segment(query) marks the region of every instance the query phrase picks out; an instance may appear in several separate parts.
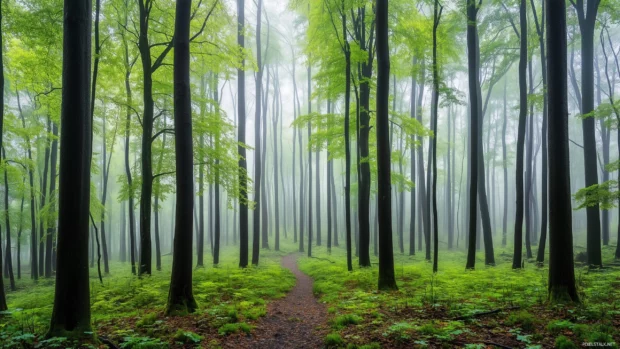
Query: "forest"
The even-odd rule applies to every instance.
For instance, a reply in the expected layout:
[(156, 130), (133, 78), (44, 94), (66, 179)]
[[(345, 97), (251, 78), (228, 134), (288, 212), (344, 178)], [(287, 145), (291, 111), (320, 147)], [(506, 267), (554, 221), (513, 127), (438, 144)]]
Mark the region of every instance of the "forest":
[(620, 100), (620, 0), (0, 0), (0, 348), (285, 348), (377, 349), (382, 348), (618, 348), (620, 341)]

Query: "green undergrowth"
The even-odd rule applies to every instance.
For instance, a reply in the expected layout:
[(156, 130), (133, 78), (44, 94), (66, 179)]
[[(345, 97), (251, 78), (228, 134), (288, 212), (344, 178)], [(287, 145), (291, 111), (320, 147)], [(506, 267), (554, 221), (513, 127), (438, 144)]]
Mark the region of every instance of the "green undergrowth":
[[(295, 285), (295, 277), (291, 272), (280, 266), (280, 258), (288, 252), (276, 252), (272, 250), (261, 250), (260, 266), (243, 269), (238, 268), (238, 247), (223, 248), (221, 262), (217, 267), (207, 262), (204, 268), (195, 269), (193, 275), (193, 293), (200, 309), (188, 321), (179, 323), (189, 328), (176, 328), (177, 324), (168, 324), (169, 320), (163, 314), (167, 300), (172, 260), (169, 255), (162, 258), (162, 271), (154, 271), (152, 276), (139, 278), (131, 274), (131, 267), (129, 263), (111, 262), (110, 274), (103, 277), (103, 285), (99, 283), (96, 268), (91, 268), (91, 279), (90, 286), (93, 329), (100, 335), (104, 335), (129, 348), (152, 348), (165, 347), (177, 343), (203, 345), (208, 341), (197, 333), (203, 331), (217, 333), (219, 328), (227, 324), (232, 324), (243, 331), (249, 331), (249, 325), (240, 323), (255, 321), (266, 314), (266, 305), (270, 300), (282, 297)], [(7, 293), (9, 311), (0, 318), (0, 347), (28, 347), (40, 342), (49, 325), (53, 302), (54, 280), (41, 279), (37, 282), (27, 279), (18, 280), (19, 290)], [(211, 259), (210, 254), (205, 254), (205, 262)]]
[[(582, 303), (577, 305), (550, 304), (547, 299), (548, 266), (537, 267), (534, 260), (527, 260), (523, 270), (512, 270), (512, 249), (496, 249), (496, 267), (484, 266), (484, 252), (479, 252), (475, 270), (465, 271), (466, 252), (439, 250), (439, 272), (433, 275), (431, 262), (425, 261), (423, 251), (417, 251), (415, 256), (395, 254), (395, 272), (399, 290), (394, 292), (377, 292), (378, 259), (372, 256), (372, 268), (359, 268), (355, 256), (353, 271), (347, 272), (345, 249), (334, 248), (330, 254), (325, 247), (314, 247), (313, 258), (305, 257), (299, 260), (300, 269), (314, 279), (313, 291), (320, 300), (328, 304), (332, 330), (341, 336), (346, 346), (359, 346), (375, 342), (391, 347), (407, 344), (414, 347), (486, 346), (482, 339), (489, 328), (499, 341), (509, 346), (531, 348), (554, 347), (557, 337), (562, 336), (576, 343), (594, 341), (591, 333), (600, 333), (602, 338), (620, 344), (620, 330), (616, 327), (620, 322), (620, 268), (614, 267), (593, 271), (578, 265), (575, 270), (578, 290)], [(605, 260), (611, 264), (615, 247), (607, 246), (604, 250)], [(480, 315), (495, 310), (494, 314)]]

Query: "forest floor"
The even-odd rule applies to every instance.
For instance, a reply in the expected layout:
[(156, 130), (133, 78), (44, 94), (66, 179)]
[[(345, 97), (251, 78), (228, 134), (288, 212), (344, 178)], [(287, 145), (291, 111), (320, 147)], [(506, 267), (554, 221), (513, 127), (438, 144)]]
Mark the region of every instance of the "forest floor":
[(311, 278), (300, 271), (297, 265), (298, 254), (291, 254), (282, 258), (282, 266), (288, 269), (295, 275), (297, 282), (295, 286), (284, 298), (276, 300), (269, 304), (267, 308), (267, 314), (257, 324), (253, 335), (237, 336), (222, 343), (222, 347), (231, 349), (252, 348), (258, 349), (271, 348), (285, 349), (296, 348), (314, 349), (323, 347), (323, 339), (328, 330), (327, 321), (328, 317), (326, 305), (318, 302), (314, 296), (312, 286), (313, 282)]
[[(119, 348), (337, 348), (360, 349), (397, 348), (576, 348), (601, 343), (613, 348), (620, 342), (620, 270), (613, 259), (613, 246), (604, 247), (605, 262), (609, 267), (595, 272), (582, 265), (576, 266), (577, 285), (581, 301), (580, 305), (553, 305), (546, 303), (548, 267), (537, 267), (532, 260), (526, 260), (525, 270), (511, 270), (510, 248), (496, 249), (496, 267), (485, 267), (481, 252), (474, 271), (464, 270), (465, 253), (461, 251), (440, 250), (438, 273), (434, 274), (422, 251), (413, 257), (395, 252), (395, 269), (399, 291), (377, 292), (377, 257), (371, 256), (373, 268), (359, 268), (355, 257), (353, 272), (346, 271), (345, 249), (313, 246), (313, 258), (294, 252), (297, 245), (285, 240), (281, 246), (282, 251), (261, 250), (260, 266), (243, 269), (237, 267), (237, 247), (225, 247), (220, 265), (208, 263), (194, 271), (194, 294), (199, 306), (197, 313), (166, 318), (163, 314), (168, 290), (171, 263), (170, 256), (164, 256), (162, 270), (141, 279), (131, 275), (128, 263), (111, 263), (111, 271), (100, 284), (95, 268), (91, 268), (91, 302), (93, 329), (101, 339)], [(0, 315), (0, 348), (69, 348), (79, 346), (65, 339), (43, 340), (51, 316), (54, 279), (33, 281), (24, 273), (16, 291), (7, 291), (9, 311)]]

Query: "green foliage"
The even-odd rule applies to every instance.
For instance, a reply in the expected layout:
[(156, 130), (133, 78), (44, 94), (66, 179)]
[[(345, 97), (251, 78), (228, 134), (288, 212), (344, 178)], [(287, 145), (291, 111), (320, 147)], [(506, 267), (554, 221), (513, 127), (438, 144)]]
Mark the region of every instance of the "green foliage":
[(577, 345), (573, 343), (570, 339), (564, 336), (560, 336), (556, 338), (555, 343), (555, 348), (558, 349), (577, 349), (578, 347)]
[(141, 319), (136, 322), (136, 326), (139, 327), (145, 327), (152, 326), (157, 320), (157, 314), (155, 313), (147, 313), (141, 317)]
[(360, 316), (353, 314), (345, 314), (337, 317), (333, 320), (335, 327), (339, 328), (346, 327), (350, 325), (355, 325), (359, 324), (363, 320)]
[(227, 335), (240, 332), (241, 331), (245, 333), (250, 333), (250, 332), (252, 328), (251, 326), (247, 324), (242, 322), (243, 323), (234, 323), (226, 324), (220, 327), (218, 331), (219, 335)]
[(202, 338), (201, 336), (195, 333), (190, 331), (186, 331), (179, 329), (175, 334), (173, 338), (175, 341), (183, 343), (187, 343), (191, 344), (192, 343), (196, 344), (201, 342)]
[(120, 343), (120, 348), (135, 349), (163, 349), (168, 347), (167, 343), (162, 342), (160, 339), (145, 336), (137, 337), (130, 336), (123, 338), (123, 343)]
[(534, 330), (534, 328), (537, 322), (533, 315), (526, 311), (518, 311), (520, 312), (510, 314), (506, 323), (511, 326), (518, 325), (525, 331), (530, 331)]
[(330, 333), (325, 337), (324, 342), (325, 346), (328, 348), (338, 347), (343, 345), (344, 341), (341, 336), (337, 333)]

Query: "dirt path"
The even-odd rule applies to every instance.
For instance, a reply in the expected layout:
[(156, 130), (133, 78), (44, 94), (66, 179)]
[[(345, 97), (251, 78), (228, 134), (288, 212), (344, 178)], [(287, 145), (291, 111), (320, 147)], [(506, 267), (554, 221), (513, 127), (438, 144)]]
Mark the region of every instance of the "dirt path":
[(270, 303), (267, 308), (267, 315), (261, 319), (250, 336), (231, 337), (222, 343), (224, 348), (249, 348), (264, 349), (281, 348), (290, 349), (305, 348), (314, 349), (323, 347), (323, 341), (327, 331), (327, 313), (325, 305), (317, 302), (312, 292), (312, 279), (299, 270), (296, 261), (297, 255), (289, 255), (282, 258), (281, 265), (293, 272), (298, 282), (286, 297)]

